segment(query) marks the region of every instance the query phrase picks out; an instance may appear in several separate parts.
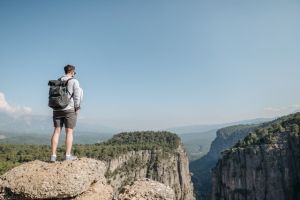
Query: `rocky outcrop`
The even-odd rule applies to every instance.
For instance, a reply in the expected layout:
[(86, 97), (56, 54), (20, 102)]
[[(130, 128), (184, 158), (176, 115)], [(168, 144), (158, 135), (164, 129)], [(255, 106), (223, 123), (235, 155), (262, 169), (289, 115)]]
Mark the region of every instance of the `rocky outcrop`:
[[(36, 160), (19, 166), (9, 171), (0, 178), (0, 182), (2, 186), (2, 199), (16, 198), (27, 199), (90, 199), (92, 200), (101, 197), (101, 199), (117, 199), (122, 188), (135, 182), (147, 178), (171, 188), (174, 193), (174, 200), (194, 200), (193, 187), (189, 170), (189, 164), (187, 155), (179, 137), (175, 134), (167, 132), (161, 132), (146, 131), (142, 132), (126, 132), (118, 134), (104, 143), (85, 146), (79, 146), (74, 150), (82, 156), (90, 156), (101, 160), (96, 160), (84, 158), (71, 162), (63, 162), (49, 163)], [(32, 158), (37, 157), (31, 154)]]
[[(75, 161), (68, 161), (52, 163), (44, 162), (38, 160), (26, 163), (12, 169), (0, 177), (0, 200), (21, 199), (33, 200), (36, 199), (53, 199), (100, 200), (104, 200), (121, 199), (143, 199), (190, 200), (195, 199), (193, 195), (193, 189), (188, 168), (188, 162), (184, 148), (180, 145), (174, 154), (164, 154), (158, 150), (151, 150), (131, 151), (107, 163), (102, 161), (86, 158), (82, 158)], [(145, 180), (144, 178), (150, 178)]]
[(192, 178), (194, 189), (197, 199), (206, 200), (211, 199), (211, 190), (212, 170), (215, 166), (220, 158), (222, 157), (221, 152), (228, 148), (229, 148), (236, 144), (240, 140), (244, 139), (248, 135), (250, 131), (252, 131), (258, 127), (258, 125), (255, 124), (251, 125), (236, 125), (227, 127), (220, 129), (216, 132), (217, 137), (215, 139), (212, 143), (208, 154), (197, 160), (190, 162), (190, 170), (193, 174)]
[(135, 180), (147, 178), (157, 181), (166, 185), (173, 189), (175, 193), (175, 200), (194, 200), (193, 187), (189, 170), (189, 164), (185, 149), (183, 147), (181, 143), (174, 152), (169, 153), (163, 152), (159, 150), (147, 150), (131, 151), (115, 159), (112, 159), (108, 164), (108, 180), (111, 185), (115, 188), (114, 195), (117, 196), (119, 191), (122, 187)]
[(119, 195), (119, 200), (170, 200), (174, 200), (175, 198), (175, 194), (173, 190), (169, 187), (161, 183), (148, 179), (144, 179), (142, 180), (136, 181), (131, 185), (125, 186), (121, 191)]
[[(106, 179), (104, 176), (106, 169), (105, 163), (96, 160), (85, 158), (83, 158), (78, 160), (53, 163), (42, 162), (37, 160), (18, 166), (1, 176), (2, 199), (79, 199), (99, 199), (108, 200), (112, 199), (112, 187), (106, 184)], [(97, 198), (93, 198), (91, 197), (97, 194)]]
[(106, 168), (105, 163), (96, 160), (84, 158), (74, 161), (68, 161), (53, 163), (48, 163), (40, 161), (33, 161), (16, 167), (2, 176), (0, 180), (0, 200), (39, 200), (43, 199), (62, 200), (66, 199), (71, 200), (111, 200), (115, 199), (124, 200), (143, 200), (172, 200), (176, 199), (174, 191), (170, 187), (156, 181), (145, 179), (138, 180), (120, 189), (121, 191), (118, 198), (113, 198), (113, 188), (108, 184), (104, 175)]
[(215, 200), (223, 199), (232, 200), (291, 200), (300, 199), (300, 137), (299, 132), (300, 118), (300, 114), (298, 113), (271, 124), (272, 128), (266, 128), (260, 129), (250, 134), (242, 141), (237, 144), (232, 148), (224, 152), (222, 158), (218, 163), (213, 172), (212, 189), (212, 199)]

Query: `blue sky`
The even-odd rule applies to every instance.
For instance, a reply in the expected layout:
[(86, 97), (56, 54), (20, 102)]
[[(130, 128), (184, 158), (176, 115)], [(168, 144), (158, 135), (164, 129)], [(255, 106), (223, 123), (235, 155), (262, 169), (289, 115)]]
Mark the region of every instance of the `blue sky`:
[(48, 80), (58, 78), (63, 72), (64, 64), (72, 64), (77, 67), (78, 79), (85, 93), (81, 117), (104, 125), (132, 130), (143, 129), (161, 129), (184, 125), (222, 123), (260, 117), (272, 117), (288, 113), (300, 108), (300, 1), (254, 0), (250, 1), (232, 0), (225, 1), (203, 0), (180, 1), (176, 0), (117, 0), (81, 1), (77, 0), (49, 1), (11, 1), (1, 0), (0, 5), (0, 91), (5, 97), (6, 104), (14, 108), (30, 107), (32, 114), (51, 115), (51, 111), (47, 106)]

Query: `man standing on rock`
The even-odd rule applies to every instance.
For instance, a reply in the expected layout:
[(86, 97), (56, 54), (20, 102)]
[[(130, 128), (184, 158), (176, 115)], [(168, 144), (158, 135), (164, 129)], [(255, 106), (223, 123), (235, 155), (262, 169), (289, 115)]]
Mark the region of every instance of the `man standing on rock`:
[[(74, 78), (75, 74), (76, 74), (75, 70), (75, 66), (71, 65), (67, 65), (64, 67), (65, 75), (61, 77), (58, 81), (52, 81), (53, 92), (51, 94), (51, 88), (49, 94), (49, 106), (53, 108), (53, 115), (54, 131), (51, 140), (51, 151), (52, 149), (51, 161), (55, 162), (57, 157), (56, 154), (59, 138), (62, 128), (64, 125), (66, 134), (65, 145), (66, 149), (65, 160), (74, 160), (78, 157), (71, 155), (71, 151), (73, 142), (73, 131), (76, 125), (77, 117), (80, 109), (80, 105), (83, 97), (83, 90), (80, 88), (79, 81)], [(67, 100), (66, 105), (61, 108), (58, 106), (52, 106), (59, 100), (54, 100), (54, 104), (52, 100), (58, 97), (51, 97), (56, 91), (63, 91), (67, 92), (66, 97), (61, 99)], [(66, 91), (61, 88), (62, 83), (64, 84)], [(49, 81), (49, 85), (51, 85), (51, 81)]]

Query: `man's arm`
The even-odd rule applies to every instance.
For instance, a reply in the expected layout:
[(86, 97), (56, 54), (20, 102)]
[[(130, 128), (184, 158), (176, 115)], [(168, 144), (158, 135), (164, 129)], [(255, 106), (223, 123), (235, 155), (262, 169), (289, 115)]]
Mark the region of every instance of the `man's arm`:
[(75, 79), (74, 81), (73, 90), (73, 96), (75, 111), (79, 110), (80, 108), (81, 100), (82, 102), (83, 93), (82, 89), (80, 87), (78, 80)]

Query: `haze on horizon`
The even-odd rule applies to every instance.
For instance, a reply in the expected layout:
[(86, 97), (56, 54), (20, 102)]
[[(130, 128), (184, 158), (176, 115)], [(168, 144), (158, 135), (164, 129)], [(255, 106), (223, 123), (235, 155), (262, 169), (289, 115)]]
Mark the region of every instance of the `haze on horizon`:
[(300, 61), (299, 57), (300, 49), (300, 1), (291, 1), (268, 0), (238, 1), (234, 0), (224, 1), (217, 0), (163, 1), (159, 0), (147, 1), (130, 0), (126, 1), (117, 0), (105, 1), (74, 1), (70, 0), (58, 1), (14, 1), (2, 0), (0, 4), (0, 112), (6, 112), (15, 115), (26, 113), (45, 115), (51, 115), (51, 109), (47, 107), (48, 89), (47, 82), (51, 79), (56, 79), (63, 74), (63, 65), (72, 64), (77, 67), (77, 76), (84, 91), (84, 100), (80, 117), (85, 120), (117, 128), (134, 129), (158, 129), (197, 124), (217, 124), (256, 118), (270, 118), (293, 112), (300, 109)]

